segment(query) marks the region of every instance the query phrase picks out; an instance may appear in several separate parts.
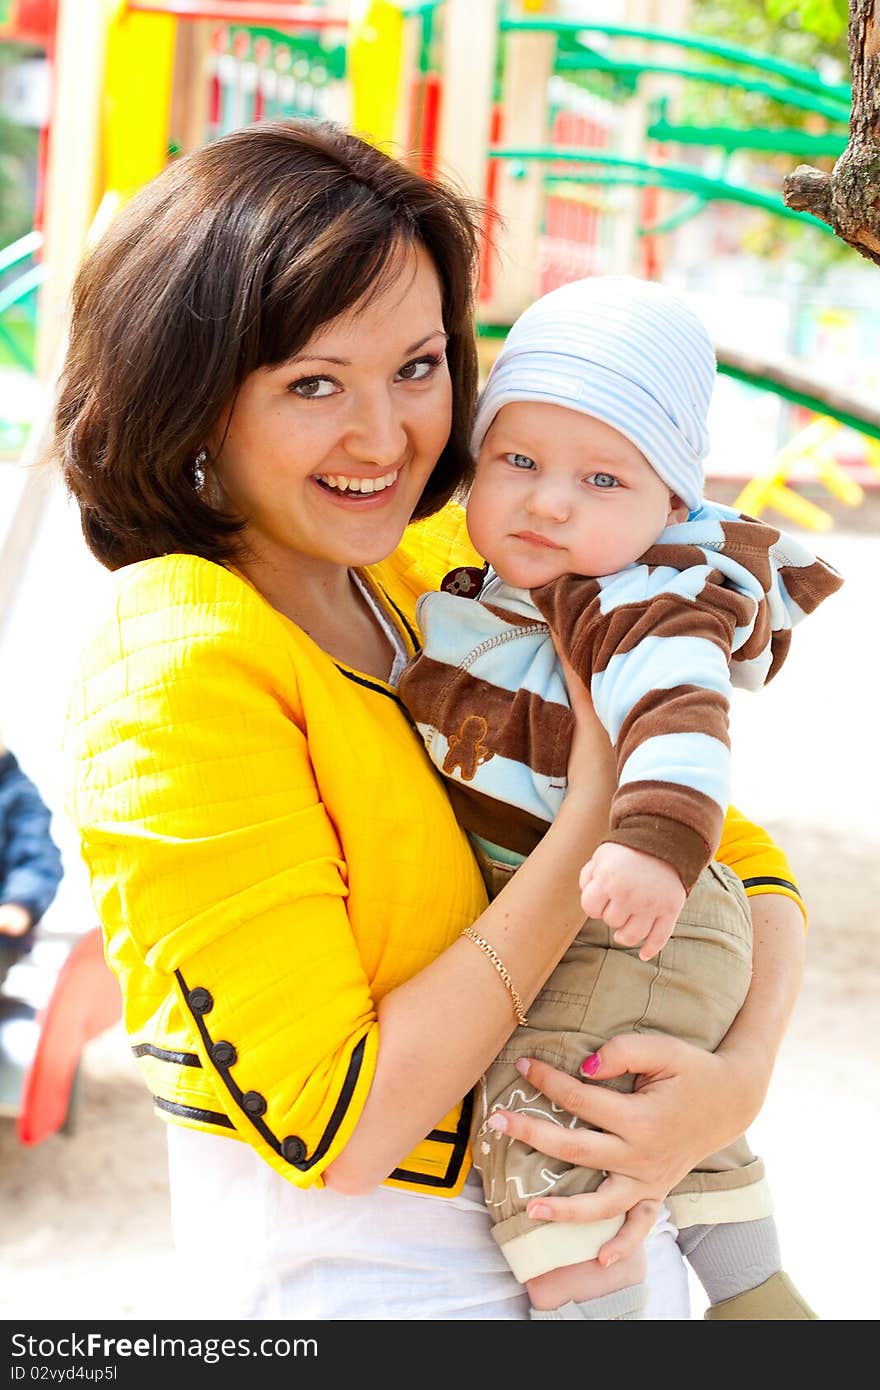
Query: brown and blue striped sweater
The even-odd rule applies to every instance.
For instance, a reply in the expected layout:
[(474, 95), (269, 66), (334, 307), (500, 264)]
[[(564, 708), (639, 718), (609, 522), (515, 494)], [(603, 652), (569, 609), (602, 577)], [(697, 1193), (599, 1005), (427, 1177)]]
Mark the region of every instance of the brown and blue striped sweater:
[(423, 595), (417, 610), (424, 646), (401, 677), (400, 692), (452, 797), (459, 820), (491, 854), (501, 849), (514, 862), (532, 850), (559, 809), (565, 792), (572, 719), (556, 643), (590, 690), (595, 708), (616, 752), (618, 781), (606, 837), (672, 863), (688, 890), (715, 852), (729, 799), (730, 757), (728, 722), (731, 686), (757, 690), (776, 674), (788, 651), (793, 626), (843, 583), (839, 574), (794, 538), (722, 505), (706, 501), (687, 521), (668, 528), (644, 555), (620, 572), (597, 579), (568, 575), (531, 592), (508, 587), (490, 570), (457, 570), (446, 576), (440, 591)]

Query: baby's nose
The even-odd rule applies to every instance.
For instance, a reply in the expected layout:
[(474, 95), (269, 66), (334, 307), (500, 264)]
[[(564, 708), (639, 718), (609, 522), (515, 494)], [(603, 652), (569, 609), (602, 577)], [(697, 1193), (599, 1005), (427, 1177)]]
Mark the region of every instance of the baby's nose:
[(562, 485), (550, 482), (542, 482), (535, 486), (530, 498), (530, 507), (534, 514), (553, 521), (564, 521), (570, 513), (570, 498), (567, 489)]

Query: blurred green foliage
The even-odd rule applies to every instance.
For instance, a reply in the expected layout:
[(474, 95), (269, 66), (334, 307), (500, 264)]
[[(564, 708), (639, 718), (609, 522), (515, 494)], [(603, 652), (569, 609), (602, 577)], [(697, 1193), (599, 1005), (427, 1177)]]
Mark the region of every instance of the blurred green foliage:
[(768, 16), (775, 22), (783, 20), (794, 14), (799, 18), (803, 29), (816, 35), (831, 44), (847, 33), (849, 10), (848, 0), (765, 0)]
[[(7, 245), (29, 231), (33, 226), (34, 210), (32, 200), (33, 171), (37, 162), (39, 135), (35, 129), (16, 124), (0, 107), (0, 248)], [(0, 42), (0, 83), (3, 79), (3, 70), (32, 57), (39, 56), (37, 51), (21, 45)]]
[[(693, 33), (724, 39), (818, 72), (830, 82), (850, 81), (849, 57), (846, 39), (849, 0), (693, 0), (689, 27)], [(831, 125), (822, 118), (792, 106), (786, 106), (757, 93), (687, 83), (681, 101), (680, 118), (695, 125), (729, 125), (741, 127), (806, 129), (818, 132), (833, 129), (845, 134), (845, 124)], [(815, 232), (810, 227), (759, 214), (749, 219), (743, 238), (743, 251), (771, 261), (795, 260), (816, 278), (833, 265), (859, 258), (844, 242)], [(784, 179), (797, 162), (787, 155), (740, 155), (736, 159), (736, 180), (781, 192)], [(810, 162), (830, 173), (834, 160), (818, 158)], [(706, 66), (725, 67), (722, 60), (705, 59)]]
[[(689, 29), (698, 35), (723, 39), (764, 55), (769, 55), (820, 73), (833, 83), (849, 81), (849, 63), (844, 26), (833, 39), (806, 28), (796, 9), (801, 0), (693, 0)], [(698, 124), (758, 125), (765, 127), (813, 128), (815, 118), (796, 107), (782, 105), (758, 93), (688, 83), (685, 98), (689, 118)], [(730, 71), (724, 60), (705, 57), (700, 65)], [(823, 5), (837, 5), (840, 0), (816, 0)], [(777, 7), (787, 7), (784, 13), (770, 14)]]

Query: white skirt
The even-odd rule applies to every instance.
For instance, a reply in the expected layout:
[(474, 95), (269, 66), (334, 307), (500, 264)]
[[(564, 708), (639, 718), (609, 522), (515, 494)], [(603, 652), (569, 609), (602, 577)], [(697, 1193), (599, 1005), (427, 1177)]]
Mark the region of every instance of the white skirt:
[[(491, 1234), (491, 1222), (483, 1204), (481, 1182), (472, 1172), (459, 1198), (438, 1198), (382, 1187), (365, 1196), (349, 1197), (324, 1188), (299, 1189), (284, 1180), (244, 1143), (169, 1124), (167, 1128), (172, 1225), (189, 1316), (201, 1319), (358, 1320), (527, 1320), (529, 1303), (522, 1286), (515, 1280)], [(676, 1230), (664, 1212), (648, 1242), (649, 1319), (689, 1319), (688, 1273), (675, 1243)], [(205, 1303), (194, 1307), (191, 1299), (202, 1291)]]

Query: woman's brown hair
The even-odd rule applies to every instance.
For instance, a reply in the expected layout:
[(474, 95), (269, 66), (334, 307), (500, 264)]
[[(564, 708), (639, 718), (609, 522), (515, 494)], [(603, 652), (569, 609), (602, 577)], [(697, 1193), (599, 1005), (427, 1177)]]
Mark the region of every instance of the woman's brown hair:
[(216, 427), (224, 423), (239, 386), (253, 370), (283, 364), (323, 325), (374, 293), (399, 267), (399, 249), (421, 243), (434, 261), (441, 285), (453, 403), (451, 434), (416, 508), (414, 519), (429, 515), (448, 501), (471, 476), (469, 433), (477, 382), (473, 316), (478, 208), (446, 185), (426, 180), (389, 156), (331, 123), (264, 122), (234, 132), (170, 165), (121, 211), (85, 262), (74, 286), (71, 331), (55, 418), (55, 447), (68, 488), (79, 503), (84, 535), (91, 550), (108, 569), (178, 550), (222, 562), (237, 555), (245, 522), (214, 509), (199, 489), (197, 456)]

